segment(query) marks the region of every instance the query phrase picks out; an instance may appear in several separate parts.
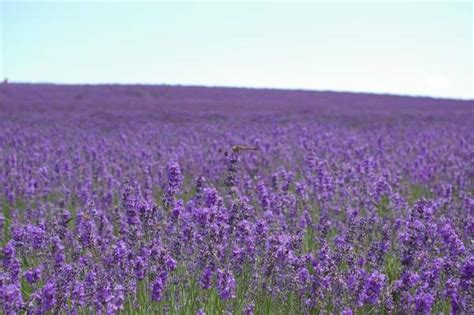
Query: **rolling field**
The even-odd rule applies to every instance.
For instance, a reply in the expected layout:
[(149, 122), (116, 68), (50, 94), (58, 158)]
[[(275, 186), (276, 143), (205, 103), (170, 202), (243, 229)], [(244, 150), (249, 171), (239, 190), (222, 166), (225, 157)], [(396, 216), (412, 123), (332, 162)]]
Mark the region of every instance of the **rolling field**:
[(440, 314), (472, 314), (474, 310), (474, 101), (468, 101), (347, 93), (170, 86), (121, 85), (81, 86), (1, 84), (0, 93), (0, 305), (4, 314), (96, 314)]

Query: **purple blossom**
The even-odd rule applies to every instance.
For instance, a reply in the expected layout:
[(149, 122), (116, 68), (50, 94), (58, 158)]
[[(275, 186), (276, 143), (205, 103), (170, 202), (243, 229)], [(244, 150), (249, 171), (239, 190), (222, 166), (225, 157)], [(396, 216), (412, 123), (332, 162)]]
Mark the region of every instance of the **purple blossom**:
[(34, 268), (36, 269), (32, 269), (25, 272), (25, 277), (27, 281), (31, 284), (35, 283), (40, 279), (41, 275), (41, 269), (39, 268)]
[(51, 282), (47, 282), (42, 289), (41, 298), (41, 307), (43, 312), (46, 312), (52, 310), (55, 306), (57, 300), (56, 299), (56, 294), (57, 292), (55, 284)]
[(230, 271), (224, 270), (219, 269), (218, 271), (217, 269), (217, 288), (219, 296), (224, 300), (233, 299), (235, 298), (236, 290), (236, 283), (235, 279), (233, 275)]
[(151, 297), (153, 301), (159, 301), (162, 299), (165, 287), (167, 281), (168, 275), (166, 272), (161, 272), (156, 278), (152, 285), (151, 293)]
[(349, 308), (345, 308), (341, 313), (341, 315), (352, 315), (353, 313), (351, 309)]
[(1, 306), (5, 314), (15, 314), (19, 313), (23, 305), (23, 301), (20, 288), (17, 284), (10, 284), (0, 287)]
[(213, 275), (212, 271), (210, 267), (206, 267), (203, 271), (201, 276), (200, 281), (201, 286), (205, 289), (209, 289), (211, 287), (212, 275)]
[(435, 300), (434, 299), (433, 295), (427, 292), (421, 292), (415, 295), (415, 303), (416, 307), (415, 309), (417, 313), (426, 314), (430, 314), (432, 306)]
[(371, 304), (375, 304), (379, 302), (380, 296), (386, 280), (386, 276), (376, 271), (369, 275), (365, 283), (364, 290), (360, 298), (362, 302), (363, 301)]
[(173, 161), (170, 161), (167, 166), (168, 178), (168, 186), (169, 190), (173, 193), (177, 192), (181, 186), (183, 180), (180, 166), (177, 162)]

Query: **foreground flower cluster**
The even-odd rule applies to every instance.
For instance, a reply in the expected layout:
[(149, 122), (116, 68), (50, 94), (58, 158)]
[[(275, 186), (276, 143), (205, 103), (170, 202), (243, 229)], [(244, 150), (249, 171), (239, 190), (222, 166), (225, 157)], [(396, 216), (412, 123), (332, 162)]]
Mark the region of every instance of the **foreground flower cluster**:
[[(331, 112), (306, 112), (297, 116), (289, 103), (286, 107), (287, 115), (277, 111), (262, 113), (247, 111), (241, 115), (203, 111), (185, 116), (179, 110), (157, 117), (149, 107), (143, 113), (124, 105), (95, 108), (76, 99), (77, 111), (67, 114), (62, 107), (54, 106), (45, 111), (11, 107), (0, 125), (0, 182), (2, 211), (0, 215), (1, 264), (0, 269), (0, 305), (4, 314), (29, 313), (158, 313), (213, 314), (229, 312), (237, 314), (376, 313), (473, 313), (474, 264), (474, 137), (470, 126), (473, 103), (440, 110), (436, 101), (405, 111), (390, 103), (388, 96), (381, 115), (372, 104), (360, 105), (360, 113), (337, 107)], [(50, 92), (52, 102), (71, 102), (59, 88)], [(100, 105), (102, 95), (89, 102)], [(16, 95), (12, 86), (6, 95)]]

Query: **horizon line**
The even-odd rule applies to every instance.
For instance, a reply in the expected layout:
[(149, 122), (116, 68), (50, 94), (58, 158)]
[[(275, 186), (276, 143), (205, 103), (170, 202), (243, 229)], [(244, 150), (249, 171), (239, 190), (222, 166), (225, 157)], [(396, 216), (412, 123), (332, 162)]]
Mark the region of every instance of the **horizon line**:
[(390, 96), (397, 97), (420, 98), (425, 98), (443, 100), (466, 101), (474, 101), (474, 97), (468, 98), (460, 97), (440, 96), (417, 94), (405, 94), (394, 92), (342, 90), (334, 90), (306, 88), (284, 87), (253, 86), (225, 85), (214, 85), (190, 83), (167, 83), (163, 82), (159, 83), (147, 83), (139, 82), (135, 83), (129, 82), (97, 82), (93, 83), (85, 82), (54, 82), (44, 81), (40, 82), (24, 81), (10, 81), (6, 77), (7, 81), (3, 80), (0, 86), (5, 84), (18, 85), (46, 85), (69, 86), (156, 86), (183, 87), (206, 88), (213, 88), (253, 90), (285, 91), (300, 92), (328, 93), (353, 94), (365, 94), (377, 96)]

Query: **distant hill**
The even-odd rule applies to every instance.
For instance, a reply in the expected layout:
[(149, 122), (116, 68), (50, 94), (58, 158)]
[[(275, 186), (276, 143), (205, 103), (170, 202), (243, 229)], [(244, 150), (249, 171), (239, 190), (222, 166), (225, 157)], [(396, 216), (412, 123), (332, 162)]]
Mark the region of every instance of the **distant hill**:
[(3, 114), (12, 117), (19, 117), (42, 113), (46, 115), (71, 115), (75, 114), (114, 115), (130, 114), (174, 121), (203, 116), (216, 119), (252, 115), (255, 120), (255, 115), (297, 116), (301, 118), (356, 118), (371, 119), (404, 115), (413, 116), (456, 116), (469, 117), (472, 113), (474, 100), (442, 99), (380, 94), (298, 90), (264, 89), (155, 85), (73, 85), (0, 83), (0, 109)]

